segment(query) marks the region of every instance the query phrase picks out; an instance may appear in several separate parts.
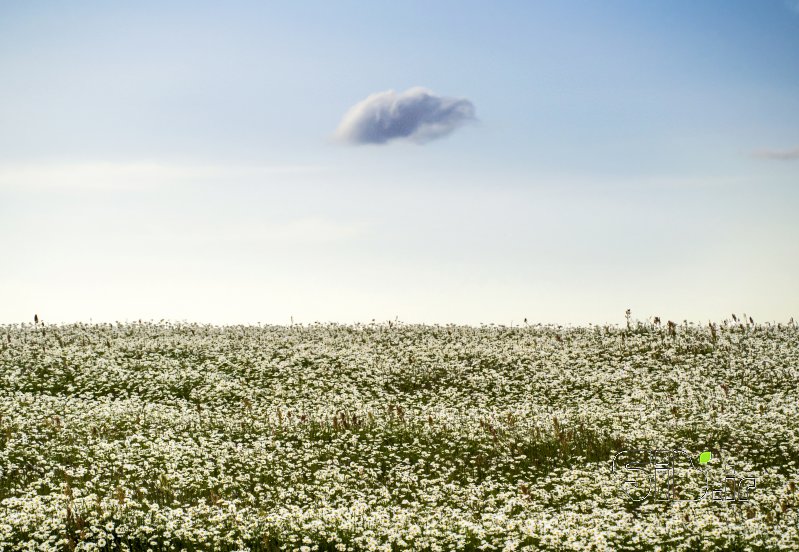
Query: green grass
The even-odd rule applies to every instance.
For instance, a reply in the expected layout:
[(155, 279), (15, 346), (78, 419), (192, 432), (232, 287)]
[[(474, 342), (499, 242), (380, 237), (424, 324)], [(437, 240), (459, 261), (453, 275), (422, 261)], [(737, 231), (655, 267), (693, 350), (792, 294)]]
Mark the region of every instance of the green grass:
[[(0, 327), (0, 549), (43, 545), (44, 549), (213, 550), (333, 550), (421, 550), (574, 549), (655, 550), (659, 541), (679, 550), (747, 549), (773, 550), (799, 547), (796, 512), (799, 448), (799, 330), (792, 325), (719, 324), (708, 326), (631, 323), (628, 328), (532, 326), (519, 328), (399, 325), (209, 326), (187, 324), (23, 325)], [(757, 477), (757, 493), (749, 503), (631, 504), (611, 472), (611, 459), (622, 449), (672, 448), (713, 452), (707, 469), (721, 482), (728, 470)]]

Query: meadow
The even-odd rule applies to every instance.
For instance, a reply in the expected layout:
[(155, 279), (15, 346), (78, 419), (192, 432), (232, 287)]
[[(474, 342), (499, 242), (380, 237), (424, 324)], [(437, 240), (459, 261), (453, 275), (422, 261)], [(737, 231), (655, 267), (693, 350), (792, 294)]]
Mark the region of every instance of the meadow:
[[(33, 323), (0, 326), (0, 550), (292, 550), (385, 551), (408, 550), (799, 550), (799, 329), (795, 323), (759, 323), (738, 317), (709, 324), (631, 321), (622, 326), (430, 326), (388, 323), (358, 325), (218, 326), (164, 322), (52, 325)], [(632, 449), (676, 449), (713, 454), (704, 468), (715, 485), (731, 473), (757, 479), (749, 500), (630, 500), (614, 467), (615, 454)]]

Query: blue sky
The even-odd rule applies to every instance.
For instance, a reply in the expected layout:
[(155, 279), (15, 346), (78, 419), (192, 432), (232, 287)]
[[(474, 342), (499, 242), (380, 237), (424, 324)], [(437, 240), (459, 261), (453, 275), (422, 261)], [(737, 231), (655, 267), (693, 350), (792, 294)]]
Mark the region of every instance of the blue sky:
[[(621, 322), (626, 307), (636, 316), (706, 321), (744, 312), (762, 320), (786, 321), (799, 313), (796, 275), (799, 270), (799, 63), (799, 10), (787, 1), (675, 1), (665, 2), (228, 2), (113, 3), (3, 2), (0, 11), (0, 322), (28, 320), (36, 313), (50, 321), (170, 318), (214, 322), (360, 321), (395, 319), (411, 322)], [(415, 88), (471, 102), (477, 119), (423, 145), (399, 138), (380, 145), (343, 145), (334, 135), (348, 110), (374, 93)]]

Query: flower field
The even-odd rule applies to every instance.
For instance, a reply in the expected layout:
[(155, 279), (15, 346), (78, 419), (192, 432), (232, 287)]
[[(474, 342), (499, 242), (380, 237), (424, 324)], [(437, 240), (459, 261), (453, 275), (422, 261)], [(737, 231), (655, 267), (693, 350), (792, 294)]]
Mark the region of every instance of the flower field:
[[(0, 550), (433, 550), (799, 550), (799, 329), (796, 325), (729, 320), (709, 325), (633, 322), (624, 327), (361, 325), (221, 326), (169, 323), (43, 325), (0, 325)], [(713, 487), (723, 487), (727, 473), (757, 479), (749, 500), (631, 500), (612, 459), (622, 450), (683, 449), (695, 454), (712, 451), (712, 459), (704, 468)]]

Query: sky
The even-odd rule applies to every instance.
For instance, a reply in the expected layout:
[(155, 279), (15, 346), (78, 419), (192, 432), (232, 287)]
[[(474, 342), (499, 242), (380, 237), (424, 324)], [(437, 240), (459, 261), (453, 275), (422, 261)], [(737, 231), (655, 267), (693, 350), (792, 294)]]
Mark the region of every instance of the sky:
[(31, 322), (35, 313), (46, 322), (165, 320), (226, 324), (398, 321), (470, 324), (622, 324), (628, 307), (635, 319), (659, 318), (704, 323), (746, 313), (757, 321), (785, 322), (799, 315), (799, 2), (779, 0), (562, 1), (250, 2), (36, 2), (0, 1), (0, 323)]

